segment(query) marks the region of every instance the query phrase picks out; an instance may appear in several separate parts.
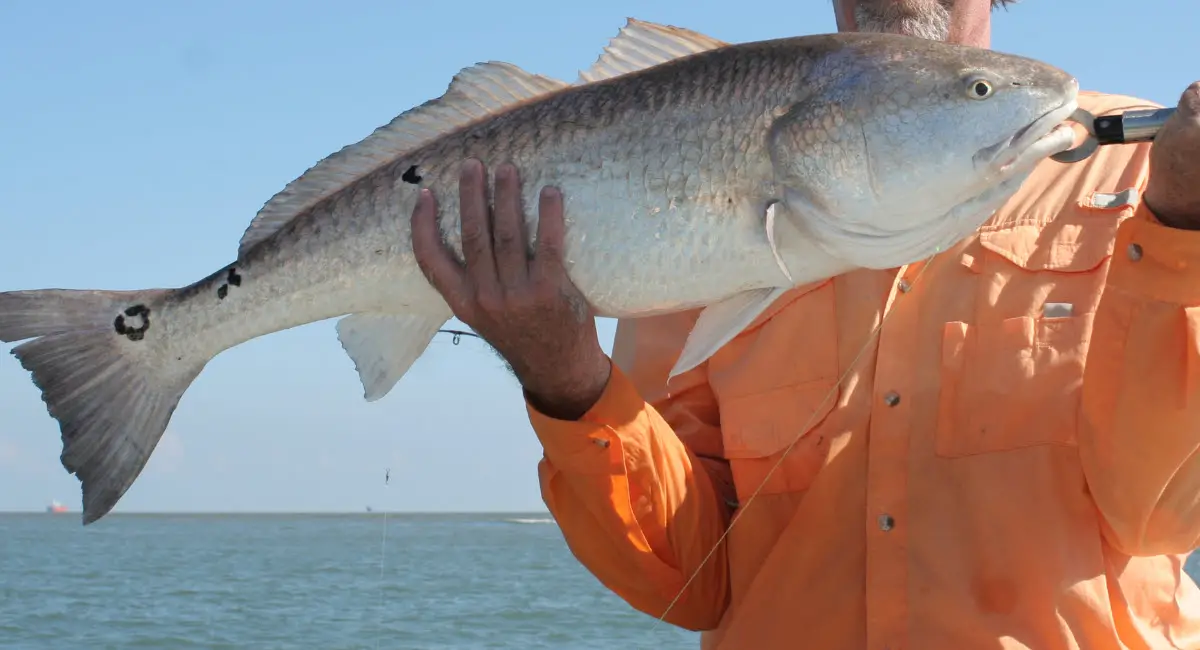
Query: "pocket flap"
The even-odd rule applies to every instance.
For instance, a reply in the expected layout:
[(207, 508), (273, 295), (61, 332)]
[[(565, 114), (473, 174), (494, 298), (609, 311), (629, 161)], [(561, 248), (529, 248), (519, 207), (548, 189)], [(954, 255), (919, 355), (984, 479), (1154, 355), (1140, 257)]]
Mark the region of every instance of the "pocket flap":
[(1031, 271), (1086, 272), (1096, 268), (1112, 255), (1117, 231), (1123, 219), (1131, 215), (1136, 207), (1137, 193), (1132, 189), (1114, 193), (1092, 192), (1076, 205), (1068, 205), (1050, 219), (1018, 219), (982, 228), (978, 239), (983, 247), (1018, 266)]

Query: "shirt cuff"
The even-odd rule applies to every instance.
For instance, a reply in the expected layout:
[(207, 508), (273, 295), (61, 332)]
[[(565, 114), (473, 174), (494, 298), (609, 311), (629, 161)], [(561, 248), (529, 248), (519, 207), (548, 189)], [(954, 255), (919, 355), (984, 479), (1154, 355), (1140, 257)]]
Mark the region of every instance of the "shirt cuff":
[(624, 445), (627, 437), (640, 437), (648, 424), (644, 411), (645, 401), (632, 383), (613, 363), (609, 380), (598, 401), (577, 421), (560, 420), (541, 413), (526, 400), (526, 408), (532, 426), (543, 447), (545, 458), (559, 470), (588, 474), (607, 473), (624, 473)]
[(1110, 287), (1153, 300), (1187, 306), (1200, 304), (1200, 232), (1170, 227), (1163, 224), (1153, 215), (1143, 202), (1118, 230), (1108, 283)]

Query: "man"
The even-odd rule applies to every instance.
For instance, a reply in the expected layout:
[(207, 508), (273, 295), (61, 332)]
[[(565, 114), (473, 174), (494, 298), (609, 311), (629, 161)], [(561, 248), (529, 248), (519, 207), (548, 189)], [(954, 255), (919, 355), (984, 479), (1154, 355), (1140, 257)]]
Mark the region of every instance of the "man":
[[(562, 237), (562, 198), (544, 189), (540, 205), (542, 246), (532, 260), (491, 247), (518, 231), (517, 171), (498, 166), (494, 215), (490, 216), (480, 163), (466, 162), (460, 185), (467, 267), (460, 267), (439, 243), (432, 223), (436, 200), (427, 193), (414, 213), (414, 242), (424, 271), (462, 319), (505, 356), (526, 392), (531, 422), (546, 451), (539, 470), (544, 498), (576, 556), (610, 589), (641, 611), (703, 634), (703, 648), (1038, 649), (1199, 648), (1200, 593), (1181, 568), (1200, 531), (1200, 154), (1200, 88), (1191, 86), (1155, 144), (1108, 147), (1075, 166), (1047, 161), (976, 236), (926, 262), (887, 271), (858, 271), (794, 290), (702, 366), (666, 382), (696, 312), (621, 323), (611, 364), (556, 254)], [(838, 0), (838, 28), (890, 31), (987, 47), (993, 3), (988, 0)], [(1080, 104), (1097, 114), (1147, 105), (1134, 98), (1086, 93)]]

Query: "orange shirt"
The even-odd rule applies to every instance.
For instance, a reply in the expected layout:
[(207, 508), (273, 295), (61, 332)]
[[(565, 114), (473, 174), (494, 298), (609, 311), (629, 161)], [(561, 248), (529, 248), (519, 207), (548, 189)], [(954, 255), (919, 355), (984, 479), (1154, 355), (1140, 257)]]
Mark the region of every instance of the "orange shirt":
[[(697, 313), (621, 322), (614, 348), (614, 373), (600, 401), (579, 422), (553, 420), (529, 407), (531, 422), (545, 449), (540, 474), (544, 499), (577, 558), (609, 588), (640, 611), (659, 617), (692, 576), (696, 576), (664, 620), (703, 633), (702, 648), (723, 650), (789, 648), (898, 650), (1200, 648), (1200, 592), (1181, 569), (1200, 532), (1200, 233), (1162, 227), (1139, 202), (1148, 177), (1148, 144), (1105, 147), (1087, 161), (1068, 166), (1047, 161), (976, 236), (926, 262), (888, 271), (859, 271), (792, 291), (704, 365), (663, 384)], [(1080, 104), (1097, 114), (1148, 104), (1135, 98), (1085, 93)]]

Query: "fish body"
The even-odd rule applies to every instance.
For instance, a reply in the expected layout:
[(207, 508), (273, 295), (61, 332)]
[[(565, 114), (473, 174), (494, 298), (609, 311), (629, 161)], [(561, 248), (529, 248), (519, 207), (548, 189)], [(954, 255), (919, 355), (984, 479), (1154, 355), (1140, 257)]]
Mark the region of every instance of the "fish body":
[[(39, 388), (63, 435), (62, 464), (82, 481), (84, 524), (107, 514), (139, 475), (185, 390), (213, 357), (245, 340), (336, 316), (339, 339), (356, 366), (369, 401), (389, 392), (453, 313), (414, 263), (409, 222), (419, 189), (429, 187), (439, 196), (439, 225), (451, 249), (461, 258), (456, 181), (463, 158), (514, 163), (522, 173), (524, 205), (534, 206), (541, 186), (556, 185), (565, 195), (565, 258), (568, 274), (600, 316), (631, 318), (704, 307), (673, 374), (701, 363), (789, 289), (858, 268), (890, 268), (923, 259), (967, 236), (1010, 196), (1042, 159), (1072, 146), (1073, 133), (1061, 124), (1076, 110), (1077, 81), (1057, 68), (1022, 57), (900, 36), (856, 34), (819, 35), (731, 45), (685, 30), (631, 20), (577, 84), (566, 84), (502, 63), (484, 63), (460, 71), (444, 96), (421, 105), (312, 167), (267, 203), (246, 231), (236, 261), (188, 287), (127, 292), (52, 290), (0, 292), (0, 341), (26, 341), (13, 351)], [(537, 213), (529, 210), (527, 231), (535, 237)]]

